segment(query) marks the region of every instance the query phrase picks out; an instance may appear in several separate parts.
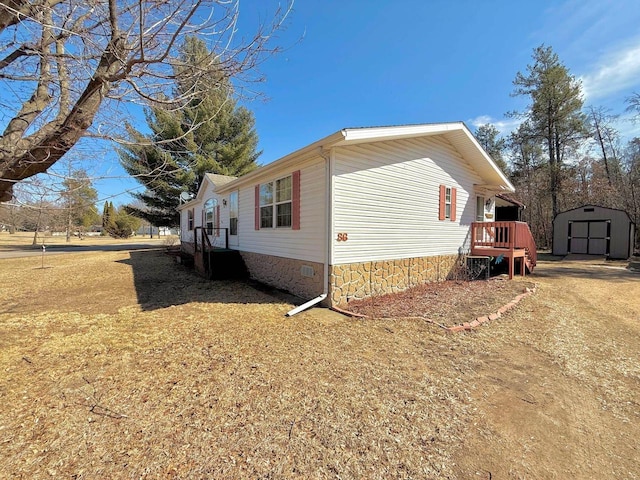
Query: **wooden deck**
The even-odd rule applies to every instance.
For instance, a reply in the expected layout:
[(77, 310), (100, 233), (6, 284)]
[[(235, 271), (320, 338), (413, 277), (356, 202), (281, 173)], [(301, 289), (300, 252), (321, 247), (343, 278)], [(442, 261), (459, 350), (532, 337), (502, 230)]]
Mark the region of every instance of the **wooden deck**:
[(520, 275), (524, 276), (526, 271), (532, 272), (536, 264), (537, 258), (535, 242), (528, 226), (525, 222), (472, 222), (472, 244), (471, 255), (497, 257), (501, 256), (507, 260), (509, 265), (509, 279), (514, 277), (517, 262)]

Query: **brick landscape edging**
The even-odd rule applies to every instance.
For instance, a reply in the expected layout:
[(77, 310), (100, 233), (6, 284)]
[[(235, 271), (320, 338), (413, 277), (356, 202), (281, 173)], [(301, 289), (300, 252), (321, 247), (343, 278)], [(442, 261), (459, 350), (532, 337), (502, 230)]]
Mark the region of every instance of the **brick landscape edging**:
[(446, 328), (450, 332), (468, 331), (476, 328), (487, 322), (498, 319), (504, 314), (513, 309), (522, 299), (535, 293), (537, 288), (534, 284), (533, 288), (526, 287), (524, 292), (521, 294), (516, 296), (513, 300), (499, 308), (497, 312), (483, 316), (478, 317), (474, 320), (470, 322), (465, 322), (461, 324)]

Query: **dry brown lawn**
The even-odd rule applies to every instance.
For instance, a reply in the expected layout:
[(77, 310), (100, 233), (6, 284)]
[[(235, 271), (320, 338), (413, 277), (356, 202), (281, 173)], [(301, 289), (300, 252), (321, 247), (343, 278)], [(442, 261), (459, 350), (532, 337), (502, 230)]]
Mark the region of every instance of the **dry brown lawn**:
[[(47, 257), (43, 270), (40, 257), (0, 261), (0, 478), (231, 478), (414, 478), (640, 478), (640, 457), (636, 447), (640, 429), (639, 385), (640, 275), (606, 265), (542, 263), (532, 278), (539, 290), (507, 315), (470, 333), (451, 334), (421, 318), (351, 319), (323, 309), (313, 309), (290, 318), (283, 317), (292, 305), (241, 283), (204, 281), (159, 252), (160, 251), (83, 253)], [(505, 293), (487, 288), (486, 297)], [(452, 315), (465, 312), (452, 306)]]
[[(65, 235), (53, 235), (49, 232), (38, 232), (37, 245), (65, 245), (76, 246), (99, 245), (106, 245), (119, 244), (124, 242), (128, 243), (145, 242), (150, 240), (150, 235), (144, 235), (134, 236), (126, 240), (112, 238), (108, 236), (92, 236), (84, 235), (82, 239), (76, 236), (71, 236), (68, 243)], [(0, 249), (28, 247), (33, 246), (34, 232), (18, 232), (14, 234), (10, 234), (7, 232), (0, 232)], [(169, 237), (161, 237), (169, 243), (176, 243), (177, 237), (167, 236)]]

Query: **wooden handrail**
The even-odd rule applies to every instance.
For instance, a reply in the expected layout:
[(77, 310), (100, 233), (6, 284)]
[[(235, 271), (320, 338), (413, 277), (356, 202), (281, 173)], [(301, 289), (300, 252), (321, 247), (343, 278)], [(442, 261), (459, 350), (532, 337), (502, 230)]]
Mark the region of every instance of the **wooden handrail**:
[(524, 222), (515, 222), (515, 236), (516, 248), (524, 248), (528, 255), (531, 263), (534, 267), (537, 263), (537, 248), (528, 224)]
[(472, 222), (472, 248), (479, 247), (483, 247), (502, 248), (511, 250), (520, 249), (525, 249), (530, 261), (534, 267), (537, 262), (537, 254), (535, 241), (527, 223), (511, 221), (509, 222)]
[[(221, 248), (228, 248), (229, 242), (229, 228), (204, 228), (203, 230), (206, 234), (207, 237), (210, 236), (220, 237), (222, 232), (224, 233), (224, 244)], [(213, 244), (210, 241), (208, 237), (209, 247), (214, 248)]]
[(483, 247), (507, 248), (511, 249), (516, 248), (514, 243), (514, 236), (512, 232), (515, 222), (472, 222), (472, 241), (474, 247)]

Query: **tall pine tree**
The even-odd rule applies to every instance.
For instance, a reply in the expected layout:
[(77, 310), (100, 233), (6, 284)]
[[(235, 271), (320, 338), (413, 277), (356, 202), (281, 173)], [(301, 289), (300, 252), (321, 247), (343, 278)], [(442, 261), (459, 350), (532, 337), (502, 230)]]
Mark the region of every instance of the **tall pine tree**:
[(115, 218), (116, 212), (113, 203), (108, 201), (105, 201), (103, 209), (102, 223), (103, 229), (103, 235), (107, 235), (114, 228), (115, 222)]
[(493, 124), (484, 124), (479, 126), (475, 133), (475, 137), (484, 149), (495, 162), (498, 167), (506, 174), (508, 171), (508, 167), (504, 158), (504, 152), (506, 148), (506, 140), (500, 137), (500, 132)]
[[(257, 151), (258, 137), (254, 127), (255, 121), (252, 112), (237, 104), (232, 87), (227, 77), (222, 75), (202, 79), (194, 75), (189, 78), (198, 78), (198, 88), (186, 81), (177, 82), (175, 98), (188, 97), (190, 91), (205, 93), (192, 97), (188, 103), (173, 111), (152, 108), (146, 112), (146, 122), (152, 134), (144, 134), (129, 125), (128, 129), (133, 144), (118, 150), (121, 163), (127, 172), (145, 186), (145, 192), (133, 195), (145, 204), (146, 208), (127, 206), (127, 211), (157, 226), (179, 226), (179, 217), (177, 210), (180, 193), (185, 192), (196, 193), (206, 173), (241, 176), (257, 168), (256, 161), (261, 152)], [(173, 65), (177, 74), (190, 69), (198, 70), (217, 62), (215, 55), (208, 51), (203, 41), (195, 37), (187, 37), (182, 47), (179, 61)], [(177, 75), (179, 79), (189, 75)], [(202, 82), (209, 84), (203, 88)]]
[(585, 116), (582, 112), (583, 101), (581, 84), (560, 61), (558, 55), (549, 47), (542, 45), (534, 50), (532, 65), (528, 65), (526, 74), (518, 72), (513, 83), (515, 87), (513, 95), (529, 97), (531, 103), (523, 114), (514, 114), (525, 119), (528, 126), (528, 132), (531, 140), (539, 144), (545, 151), (549, 169), (549, 190), (552, 208), (552, 219), (560, 212), (558, 200), (561, 190), (562, 171), (567, 156), (588, 134)]

